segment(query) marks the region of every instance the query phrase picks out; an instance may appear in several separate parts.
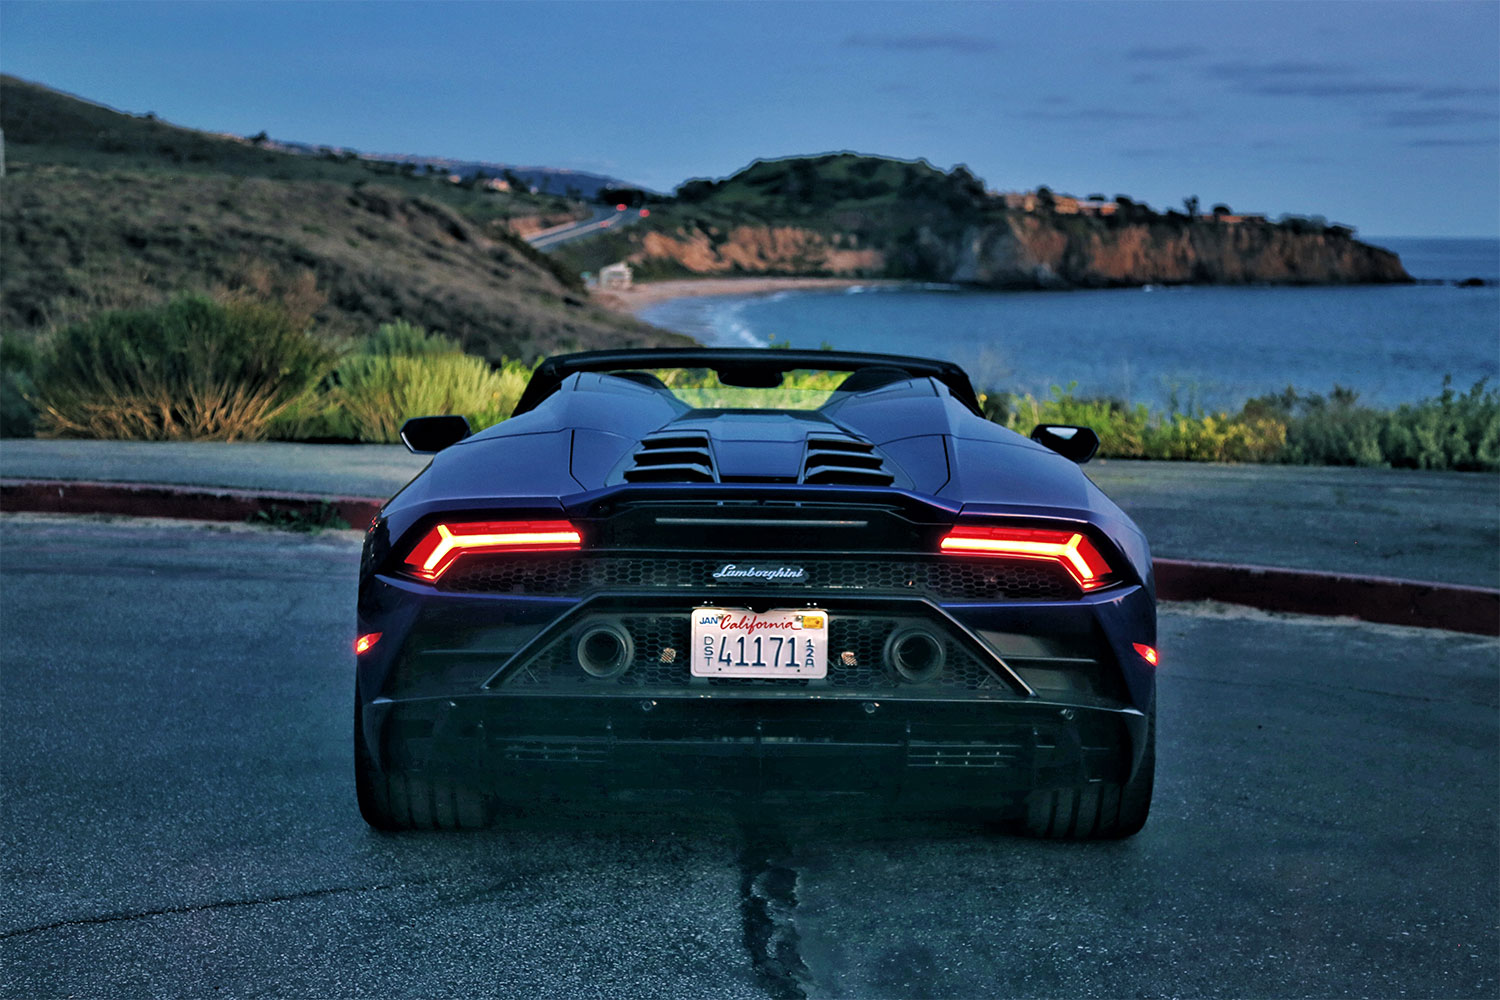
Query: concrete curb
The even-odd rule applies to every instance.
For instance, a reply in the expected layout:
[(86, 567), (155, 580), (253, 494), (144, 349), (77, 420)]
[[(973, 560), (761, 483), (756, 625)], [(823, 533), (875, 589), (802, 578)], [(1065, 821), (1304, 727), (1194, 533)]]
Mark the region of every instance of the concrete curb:
[[(1213, 600), (1274, 611), (1355, 618), (1378, 623), (1441, 629), (1500, 637), (1500, 590), (1452, 584), (1319, 572), (1273, 567), (1159, 559), (1154, 562), (1159, 598), (1177, 601)], [(375, 517), (383, 501), (378, 499), (159, 484), (0, 479), (0, 511), (95, 513), (243, 522), (258, 514), (321, 519), (334, 512), (353, 528), (363, 528)]]

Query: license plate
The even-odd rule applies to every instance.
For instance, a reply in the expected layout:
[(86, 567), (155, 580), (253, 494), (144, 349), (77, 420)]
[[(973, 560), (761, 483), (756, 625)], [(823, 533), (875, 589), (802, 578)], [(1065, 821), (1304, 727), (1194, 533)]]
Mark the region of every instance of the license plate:
[(699, 677), (818, 679), (827, 676), (827, 643), (829, 615), (818, 609), (771, 610), (759, 613), (744, 610), (702, 607), (693, 609), (691, 623), (692, 660), (691, 675)]

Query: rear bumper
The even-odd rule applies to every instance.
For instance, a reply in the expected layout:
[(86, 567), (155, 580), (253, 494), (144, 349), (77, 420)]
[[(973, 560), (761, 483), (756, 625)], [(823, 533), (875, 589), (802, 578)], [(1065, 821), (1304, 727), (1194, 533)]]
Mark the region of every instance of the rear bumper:
[(1030, 790), (1073, 787), (1091, 782), (1125, 782), (1140, 764), (1147, 719), (1136, 709), (1072, 706), (1033, 699), (997, 702), (700, 696), (628, 698), (479, 693), (465, 696), (370, 701), (365, 707), (363, 740), (381, 767), (432, 775), (515, 803), (557, 798), (672, 799), (709, 792), (721, 799), (791, 800), (853, 795), (874, 803), (923, 808), (1000, 808)]

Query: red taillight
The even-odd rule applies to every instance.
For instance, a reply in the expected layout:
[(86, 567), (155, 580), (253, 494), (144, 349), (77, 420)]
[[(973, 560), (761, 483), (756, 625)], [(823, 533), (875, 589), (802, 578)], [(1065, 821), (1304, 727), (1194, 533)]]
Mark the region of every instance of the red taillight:
[(374, 646), (380, 639), (383, 633), (377, 632), (363, 635), (358, 637), (354, 643), (354, 650), (357, 656), (366, 652)]
[(1084, 591), (1093, 590), (1113, 582), (1113, 570), (1089, 539), (1082, 533), (1066, 530), (1016, 528), (975, 525), (959, 525), (941, 539), (940, 548), (944, 553), (1053, 561), (1063, 566)]
[(576, 550), (581, 548), (581, 535), (571, 523), (564, 521), (511, 521), (497, 522), (440, 523), (433, 527), (403, 560), (405, 569), (414, 576), (427, 581), (436, 581), (463, 555), (473, 553), (548, 551)]
[(1159, 659), (1158, 652), (1153, 648), (1145, 644), (1139, 643), (1133, 643), (1133, 647), (1138, 654), (1147, 662), (1154, 667), (1158, 665)]

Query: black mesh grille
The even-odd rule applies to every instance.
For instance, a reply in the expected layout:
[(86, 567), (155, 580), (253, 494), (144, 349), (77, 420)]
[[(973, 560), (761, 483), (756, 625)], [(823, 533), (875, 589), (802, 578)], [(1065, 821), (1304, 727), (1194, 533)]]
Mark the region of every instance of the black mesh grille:
[(632, 665), (619, 676), (601, 680), (584, 672), (576, 663), (571, 632), (553, 641), (525, 665), (512, 671), (501, 685), (511, 691), (579, 688), (620, 690), (706, 688), (836, 689), (852, 692), (889, 693), (903, 691), (928, 697), (943, 691), (990, 691), (999, 694), (1011, 691), (1010, 685), (963, 645), (949, 636), (941, 636), (946, 656), (942, 671), (931, 680), (915, 683), (902, 679), (885, 661), (885, 645), (894, 631), (919, 623), (914, 619), (830, 616), (827, 677), (823, 679), (692, 678), (688, 656), (690, 626), (687, 612), (664, 615), (619, 616), (609, 619), (628, 631), (636, 647)]
[(577, 596), (611, 590), (681, 590), (697, 593), (728, 589), (745, 590), (880, 593), (928, 597), (938, 600), (975, 600), (1014, 599), (1063, 600), (1079, 597), (1078, 587), (1058, 564), (1040, 561), (938, 557), (927, 559), (898, 558), (804, 559), (789, 555), (784, 561), (807, 571), (804, 583), (715, 582), (711, 575), (728, 561), (670, 556), (538, 554), (529, 556), (473, 555), (463, 558), (440, 579), (440, 589), (458, 592), (507, 593), (547, 596)]

